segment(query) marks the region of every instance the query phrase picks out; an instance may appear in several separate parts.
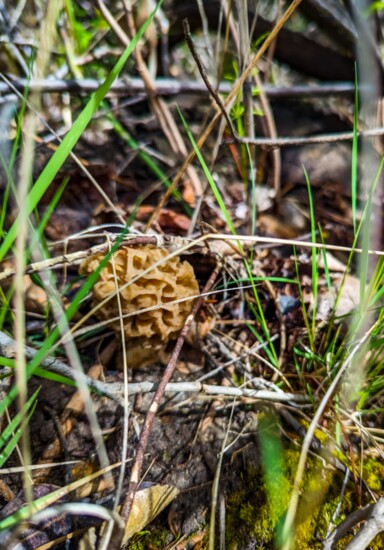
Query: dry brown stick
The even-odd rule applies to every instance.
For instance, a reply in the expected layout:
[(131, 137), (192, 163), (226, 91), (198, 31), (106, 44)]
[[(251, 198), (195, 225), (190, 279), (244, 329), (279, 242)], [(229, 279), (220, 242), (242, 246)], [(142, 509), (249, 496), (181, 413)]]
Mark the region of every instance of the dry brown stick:
[[(175, 369), (178, 358), (186, 337), (193, 321), (203, 302), (204, 297), (200, 296), (194, 305), (188, 317), (177, 341), (168, 364), (165, 370), (161, 381), (156, 391), (146, 417), (144, 425), (141, 434), (134, 463), (131, 472), (129, 487), (126, 497), (122, 505), (120, 514), (125, 524), (127, 524), (136, 492), (138, 487), (142, 471), (144, 458), (150, 435), (156, 414), (158, 410), (167, 385)], [(202, 294), (210, 291), (217, 278), (222, 266), (218, 263), (205, 285)], [(121, 535), (117, 534), (112, 538), (109, 546), (111, 550), (118, 550), (121, 545)]]
[[(107, 252), (109, 248), (109, 244), (107, 240), (106, 242), (87, 249), (69, 254), (65, 254), (60, 256), (32, 263), (26, 266), (24, 273), (27, 274), (34, 273), (49, 269), (61, 267), (65, 265), (75, 265), (79, 263), (84, 259), (94, 254)], [(153, 244), (154, 245), (161, 246), (162, 241), (161, 236), (148, 236), (144, 235), (140, 236), (134, 235), (128, 235), (122, 239), (121, 246), (136, 246)], [(15, 275), (16, 270), (12, 268), (8, 268), (1, 272), (0, 273), (0, 282), (9, 278)], [(118, 234), (109, 234), (108, 236), (113, 242), (122, 236)]]
[[(121, 246), (153, 244), (158, 247), (166, 247), (170, 252), (170, 256), (198, 253), (215, 257), (220, 256), (228, 256), (239, 250), (231, 244), (231, 240), (240, 242), (247, 250), (259, 246), (263, 248), (269, 248), (283, 246), (295, 246), (305, 248), (361, 254), (363, 249), (336, 245), (310, 242), (298, 239), (286, 239), (270, 237), (209, 233), (194, 239), (168, 235), (128, 236), (122, 241)], [(30, 264), (26, 268), (25, 273), (32, 273), (69, 264), (74, 265), (81, 262), (81, 260), (93, 254), (108, 251), (108, 242), (81, 251)], [(14, 275), (14, 269), (6, 269), (0, 273), (0, 282)], [(367, 254), (378, 256), (384, 256), (384, 251), (380, 250), (369, 249)], [(108, 234), (108, 239), (115, 240), (122, 236), (116, 234)], [(225, 248), (217, 246), (214, 241), (223, 241)]]
[[(85, 374), (75, 373), (73, 369), (62, 361), (58, 359), (48, 356), (43, 359), (40, 364), (40, 369), (55, 373), (68, 378), (77, 382), (81, 379), (88, 387), (96, 392), (122, 404), (122, 388), (120, 383), (106, 383), (89, 377)], [(11, 359), (15, 358), (16, 341), (0, 330), (0, 355)], [(36, 350), (26, 345), (24, 351), (27, 360), (33, 359), (37, 352)]]
[[(230, 399), (248, 400), (288, 404), (298, 406), (306, 406), (310, 405), (310, 400), (304, 395), (291, 393), (269, 389), (256, 389), (244, 387), (233, 386), (229, 387), (210, 384), (204, 384), (199, 381), (188, 382), (168, 383), (165, 390), (168, 393), (193, 393), (197, 395), (197, 398), (203, 398), (210, 397), (214, 398), (218, 396)], [(129, 385), (129, 395), (132, 395), (155, 392), (159, 386), (151, 382), (134, 383)], [(119, 394), (122, 395), (122, 383), (104, 383), (107, 385), (120, 386)], [(272, 388), (275, 386), (271, 383)]]
[[(171, 116), (165, 103), (161, 98), (157, 97), (152, 77), (143, 58), (140, 47), (136, 45), (135, 54), (138, 71), (142, 78), (145, 86), (149, 101), (155, 114), (159, 121), (162, 129), (174, 153), (180, 153), (179, 142), (178, 138), (182, 137), (178, 135), (178, 131), (174, 134), (174, 124), (173, 117)], [(135, 23), (133, 17), (130, 0), (123, 0), (123, 4), (125, 9), (128, 26), (131, 36), (134, 36), (136, 32)], [(125, 45), (128, 41), (128, 38), (125, 39)]]
[[(277, 23), (259, 49), (248, 66), (238, 80), (229, 94), (224, 104), (224, 107), (229, 106), (239, 92), (246, 80), (253, 70), (287, 21), (301, 2), (301, 0), (294, 0)], [(147, 228), (151, 226), (156, 218), (158, 210), (162, 208), (170, 196), (181, 180), (187, 168), (196, 156), (194, 149), (187, 157), (164, 196), (161, 200), (156, 210), (152, 215), (147, 225)], [(218, 111), (196, 143), (200, 150), (215, 126), (222, 116), (222, 112)]]
[[(278, 392), (271, 390), (260, 390), (247, 388), (232, 387), (228, 388), (223, 386), (204, 384), (198, 381), (188, 382), (171, 383), (167, 384), (165, 391), (168, 393), (187, 392), (206, 397), (219, 395), (230, 398), (247, 399), (276, 402), (281, 403), (288, 403), (302, 405), (308, 404), (308, 400), (305, 396), (298, 394)], [(123, 384), (120, 382), (105, 382), (95, 379), (83, 374), (81, 377), (83, 381), (91, 389), (97, 393), (113, 400), (120, 404), (123, 404)], [(40, 369), (63, 376), (75, 381), (79, 379), (79, 373), (75, 376), (72, 368), (61, 360), (50, 356), (41, 360)], [(0, 355), (12, 359), (15, 357), (15, 341), (0, 330)], [(151, 382), (142, 382), (129, 385), (129, 396), (133, 395), (154, 392), (158, 390), (158, 385)], [(38, 351), (28, 346), (25, 349), (27, 359), (32, 359)], [(10, 368), (8, 373), (11, 374)]]
[[(268, 99), (264, 89), (264, 86), (258, 73), (256, 71), (254, 78), (259, 90), (259, 99), (264, 113), (264, 117), (266, 124), (266, 128), (270, 139), (277, 139), (277, 130), (272, 110)], [(273, 184), (277, 200), (279, 200), (281, 188), (281, 152), (277, 147), (272, 150)]]
[[(332, 143), (342, 141), (351, 141), (354, 137), (354, 131), (344, 132), (328, 134), (320, 134), (311, 136), (295, 137), (279, 137), (274, 139), (266, 138), (256, 138), (252, 139), (246, 138), (242, 138), (242, 143), (258, 145), (265, 148), (270, 149), (282, 147), (297, 146), (309, 144), (313, 144)], [(366, 130), (361, 130), (357, 132), (358, 137), (371, 137), (382, 136), (384, 133), (384, 127), (379, 127)]]
[[(266, 62), (263, 73), (263, 83), (259, 74), (256, 70), (254, 77), (256, 84), (259, 89), (260, 102), (264, 113), (265, 121), (269, 137), (273, 139), (278, 138), (274, 115), (270, 105), (269, 99), (266, 92), (264, 83), (268, 81), (272, 65), (272, 61), (275, 53), (277, 43), (277, 39), (275, 39), (270, 46), (266, 54)], [(279, 205), (281, 190), (281, 154), (280, 149), (276, 148), (272, 150), (271, 156), (273, 175), (273, 184), (276, 194), (276, 200), (278, 207)], [(283, 10), (283, 4), (282, 0), (278, 0), (277, 7), (277, 12), (275, 22), (279, 18)]]
[(232, 134), (236, 141), (241, 141), (241, 138), (238, 134), (233, 124), (231, 119), (226, 110), (221, 99), (218, 94), (213, 87), (210, 81), (203, 63), (196, 49), (192, 39), (189, 23), (187, 19), (183, 19), (183, 26), (185, 38), (189, 49), (196, 63), (199, 72), (208, 90), (222, 114), (225, 119)]
[(384, 498), (380, 498), (372, 507), (372, 510), (364, 525), (359, 532), (346, 547), (346, 550), (362, 550), (368, 547), (376, 536), (384, 531)]
[(353, 512), (339, 525), (332, 532), (325, 540), (323, 546), (323, 550), (330, 550), (335, 549), (338, 542), (343, 537), (355, 526), (363, 521), (367, 522), (352, 540), (346, 548), (348, 550), (361, 550), (367, 547), (376, 535), (384, 530), (384, 499), (382, 498), (377, 502), (366, 506)]
[[(169, 107), (167, 103), (162, 98), (157, 95), (153, 80), (143, 59), (140, 49), (136, 46), (136, 56), (139, 71), (143, 79), (151, 105), (172, 148), (175, 153), (184, 157), (187, 155), (187, 148)], [(201, 182), (197, 173), (193, 166), (189, 166), (187, 172), (193, 186), (195, 194), (197, 198), (202, 195), (203, 189)], [(136, 31), (131, 11), (127, 11), (128, 22), (134, 35)], [(123, 3), (126, 8), (130, 5), (130, 0), (123, 0)]]
[[(196, 253), (213, 256), (227, 256), (239, 251), (231, 243), (231, 241), (241, 242), (247, 250), (257, 246), (264, 247), (294, 246), (308, 248), (314, 248), (323, 250), (361, 254), (363, 249), (337, 245), (309, 242), (304, 240), (242, 235), (236, 235), (209, 233), (195, 239), (191, 239), (168, 235), (145, 236), (127, 235), (122, 242), (121, 246), (134, 245), (142, 245), (153, 244), (158, 247), (166, 247), (172, 256)], [(33, 273), (47, 269), (60, 267), (67, 264), (75, 265), (85, 258), (96, 253), (108, 251), (108, 243), (104, 243), (79, 252), (63, 255), (50, 259), (30, 264), (26, 268), (25, 273)], [(0, 282), (14, 275), (15, 269), (6, 269), (0, 273)], [(384, 256), (384, 251), (369, 249), (367, 254), (378, 256)], [(115, 240), (122, 236), (117, 234), (108, 234), (108, 239)], [(213, 241), (221, 241), (225, 244), (225, 248), (216, 246)], [(209, 247), (205, 244), (209, 242)]]
[[(213, 87), (210, 81), (203, 63), (196, 49), (191, 36), (189, 24), (187, 19), (183, 20), (183, 25), (185, 37), (188, 47), (195, 61), (200, 74), (208, 90), (222, 114), (226, 121), (233, 137), (238, 143), (245, 144), (252, 144), (255, 139), (254, 137), (243, 138), (238, 134), (226, 109), (219, 95)], [(258, 79), (257, 84), (260, 89), (260, 97), (264, 110), (266, 114), (268, 129), (270, 133), (270, 137), (274, 140), (277, 136), (276, 129), (271, 111), (262, 88), (260, 79)], [(274, 187), (277, 195), (280, 187), (280, 179), (281, 163), (278, 158), (275, 163)], [(254, 78), (258, 78), (256, 74)]]

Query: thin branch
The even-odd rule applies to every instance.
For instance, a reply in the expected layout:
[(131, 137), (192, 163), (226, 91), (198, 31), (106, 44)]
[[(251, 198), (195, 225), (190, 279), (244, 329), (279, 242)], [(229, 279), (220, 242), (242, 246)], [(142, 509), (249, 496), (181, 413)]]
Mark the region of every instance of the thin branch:
[[(149, 102), (168, 141), (171, 148), (176, 155), (185, 156), (187, 153), (187, 149), (177, 125), (167, 104), (157, 93), (153, 80), (141, 53), (140, 44), (135, 47), (135, 55), (138, 70), (142, 77)], [(128, 45), (129, 39), (106, 6), (103, 0), (97, 0), (99, 6), (106, 20), (117, 35), (124, 45)], [(202, 195), (202, 186), (196, 170), (193, 166), (188, 166), (187, 172), (195, 191), (196, 196)], [(130, 0), (123, 0), (128, 26), (131, 36), (136, 34), (135, 24), (132, 13)], [(154, 219), (157, 216), (159, 209), (156, 208), (153, 214)]]
[[(92, 93), (100, 87), (101, 81), (89, 78), (79, 79), (35, 79), (15, 78), (9, 81), (16, 90), (23, 92), (26, 88), (32, 92), (38, 90), (44, 93), (56, 93), (69, 92), (76, 94)], [(330, 84), (323, 84), (282, 86), (264, 85), (262, 90), (270, 98), (313, 97), (354, 95), (354, 84), (350, 82), (337, 82)], [(191, 80), (178, 80), (170, 78), (158, 78), (153, 80), (155, 91), (158, 95), (203, 94), (207, 93), (207, 87), (203, 83)], [(146, 89), (143, 80), (137, 76), (115, 80), (108, 92), (107, 97), (113, 96), (146, 95)], [(234, 84), (226, 81), (219, 84), (218, 93), (229, 94)], [(0, 82), (0, 93), (6, 93), (13, 90), (6, 82)]]
[(384, 530), (384, 499), (382, 498), (377, 502), (366, 506), (353, 512), (339, 525), (335, 529), (325, 540), (323, 546), (323, 550), (333, 550), (336, 546), (339, 540), (343, 538), (352, 528), (363, 521), (367, 521), (359, 532), (352, 540), (346, 548), (346, 550), (362, 550), (368, 546), (375, 536)]
[(359, 532), (346, 547), (346, 550), (363, 550), (368, 547), (372, 540), (380, 533), (384, 531), (384, 498), (381, 498), (373, 505), (371, 513), (365, 524)]
[[(218, 95), (214, 92), (214, 98), (219, 107), (221, 113), (225, 118), (236, 141), (251, 145), (257, 145), (267, 148), (274, 148), (310, 144), (329, 143), (341, 141), (352, 141), (354, 132), (349, 132), (301, 137), (282, 137), (274, 139), (266, 138), (242, 138), (237, 135), (224, 106)], [(290, 97), (353, 93), (353, 86), (347, 83), (324, 86), (298, 86), (290, 88), (263, 87), (263, 93), (271, 98)], [(93, 79), (52, 81), (48, 79), (34, 79), (29, 87), (31, 91), (42, 88), (42, 92), (46, 93), (70, 91), (75, 92), (91, 92), (97, 89), (101, 84)], [(174, 82), (168, 79), (154, 81), (155, 93), (159, 95), (203, 92), (206, 88), (199, 83)], [(126, 95), (130, 92), (135, 93), (145, 92), (145, 87), (141, 79), (133, 79), (127, 83), (118, 81), (109, 89), (117, 94)], [(26, 79), (13, 80), (8, 82), (4, 75), (0, 75), (6, 82), (0, 82), (0, 94), (12, 89), (24, 91), (28, 84)], [(357, 132), (359, 137), (376, 137), (384, 134), (384, 127)], [(219, 88), (220, 93), (229, 93), (232, 89), (231, 85), (223, 83)], [(209, 83), (209, 89), (212, 94), (213, 88)]]
[[(116, 401), (120, 403), (123, 393), (123, 388), (121, 383), (104, 383), (91, 378), (80, 372), (75, 373), (73, 369), (63, 362), (53, 357), (48, 356), (41, 361), (40, 368), (45, 370), (68, 378), (74, 381), (82, 380), (84, 384), (98, 393)], [(15, 358), (16, 350), (16, 342), (0, 330), (0, 354), (5, 357), (11, 359)], [(25, 346), (24, 349), (26, 359), (31, 360), (36, 355), (37, 351), (29, 346)]]
[[(259, 94), (260, 102), (264, 115), (265, 124), (269, 139), (274, 140), (278, 138), (274, 115), (267, 96), (265, 92), (265, 87), (257, 71), (255, 73), (254, 78), (260, 91)], [(282, 165), (281, 158), (281, 153), (278, 148), (273, 148), (271, 155), (273, 174), (273, 187), (276, 194), (277, 202), (282, 198), (280, 196), (281, 192), (281, 169)]]
[[(269, 237), (238, 235), (234, 235), (210, 233), (194, 239), (168, 235), (134, 236), (129, 235), (122, 240), (122, 246), (134, 246), (150, 244), (166, 248), (171, 251), (172, 256), (177, 255), (197, 253), (214, 256), (227, 256), (235, 254), (231, 245), (232, 241), (240, 242), (247, 248), (255, 247), (259, 245), (267, 246), (271, 245), (276, 247), (283, 246), (293, 246), (305, 248), (361, 254), (363, 249), (336, 245), (305, 241), (298, 239), (285, 239)], [(30, 264), (26, 268), (25, 273), (29, 274), (53, 268), (57, 268), (67, 265), (75, 265), (91, 255), (102, 252), (107, 252), (108, 248), (107, 242), (82, 251), (64, 255)], [(8, 268), (0, 273), (0, 282), (15, 275), (15, 269)], [(368, 254), (378, 256), (384, 256), (384, 251), (368, 249)], [(229, 248), (217, 247), (209, 241), (223, 241)], [(108, 234), (108, 238), (113, 241), (121, 237), (117, 234)], [(204, 243), (210, 243), (208, 248)]]
[[(263, 401), (271, 401), (277, 403), (281, 403), (310, 404), (309, 398), (306, 395), (287, 393), (281, 391), (263, 390), (258, 390), (241, 387), (237, 387), (219, 386), (207, 384), (203, 384), (198, 381), (190, 382), (168, 383), (165, 388), (166, 393), (176, 393), (181, 392), (196, 393), (202, 396), (219, 396), (231, 398), (236, 398), (259, 399)], [(140, 394), (154, 392), (158, 390), (160, 384), (149, 382), (134, 383), (129, 385), (129, 391), (130, 395)]]
[[(200, 296), (192, 308), (191, 312), (187, 318), (184, 326), (177, 341), (168, 364), (165, 370), (161, 381), (154, 396), (145, 420), (137, 450), (135, 460), (131, 472), (130, 481), (128, 491), (121, 508), (121, 516), (125, 524), (127, 524), (132, 507), (136, 492), (138, 488), (143, 466), (144, 458), (149, 439), (154, 421), (167, 385), (176, 367), (177, 361), (187, 335), (194, 319), (196, 315), (203, 303), (204, 297)], [(203, 290), (203, 294), (210, 291), (215, 282), (222, 266), (218, 263), (205, 285)], [(116, 532), (110, 543), (110, 550), (118, 550), (121, 545), (121, 536)]]
[[(354, 135), (352, 131), (350, 132), (345, 132), (329, 134), (325, 134), (303, 137), (280, 137), (275, 139), (265, 138), (255, 138), (251, 139), (247, 138), (241, 138), (238, 140), (237, 136), (235, 137), (236, 141), (240, 141), (241, 143), (257, 145), (270, 149), (279, 147), (298, 146), (308, 144), (313, 144), (332, 143), (342, 141), (352, 141)], [(367, 130), (362, 130), (357, 132), (358, 137), (374, 137), (384, 135), (384, 126)]]
[(183, 27), (186, 41), (189, 49), (195, 61), (200, 74), (208, 90), (221, 112), (227, 123), (232, 134), (236, 141), (242, 140), (239, 135), (238, 135), (228, 114), (218, 94), (213, 87), (209, 79), (205, 68), (200, 56), (197, 52), (191, 36), (190, 28), (188, 20), (184, 18), (183, 23)]
[[(255, 55), (236, 83), (226, 99), (224, 106), (229, 106), (236, 96), (248, 77), (252, 72), (270, 45), (301, 2), (301, 0), (293, 0), (287, 9), (272, 30)], [(164, 205), (181, 180), (190, 164), (194, 159), (196, 155), (195, 150), (192, 150), (184, 162), (158, 206), (160, 210)], [(221, 118), (222, 114), (221, 111), (216, 113), (196, 143), (198, 149), (201, 149), (214, 128)], [(147, 224), (147, 228), (151, 226), (156, 218), (154, 213)]]
[[(105, 243), (77, 252), (43, 260), (29, 264), (25, 269), (24, 274), (30, 274), (54, 268), (59, 268), (65, 265), (77, 265), (84, 259), (94, 254), (101, 253), (107, 253), (109, 249), (109, 244), (107, 240)], [(150, 244), (159, 246), (159, 240), (157, 236), (137, 236), (128, 235), (121, 241), (121, 246), (131, 246), (148, 245)], [(8, 268), (1, 272), (0, 273), (0, 282), (15, 275), (16, 270), (12, 268)], [(109, 234), (108, 237), (111, 241), (114, 241), (121, 236), (115, 234)]]
[[(230, 398), (236, 397), (238, 398), (296, 404), (309, 404), (308, 398), (304, 395), (268, 390), (256, 390), (243, 387), (231, 387), (211, 385), (196, 381), (189, 382), (167, 383), (165, 393), (172, 393), (185, 392), (197, 394), (201, 396), (210, 396), (214, 397), (218, 395)], [(119, 382), (104, 382), (91, 378), (84, 374), (77, 373), (76, 377), (71, 367), (59, 359), (49, 356), (42, 360), (40, 368), (45, 371), (54, 373), (68, 378), (74, 381), (79, 380), (80, 377), (89, 388), (102, 395), (122, 404), (123, 384)], [(10, 359), (15, 359), (15, 341), (0, 330), (0, 355)], [(129, 384), (129, 396), (133, 395), (156, 392), (160, 386), (156, 383), (148, 382)], [(38, 351), (26, 345), (25, 350), (26, 358), (31, 361)]]

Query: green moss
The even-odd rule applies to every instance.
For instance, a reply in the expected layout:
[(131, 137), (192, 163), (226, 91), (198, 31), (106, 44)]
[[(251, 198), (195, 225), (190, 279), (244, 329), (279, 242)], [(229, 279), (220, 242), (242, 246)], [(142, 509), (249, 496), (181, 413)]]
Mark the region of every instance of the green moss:
[(370, 543), (370, 550), (382, 550), (384, 547), (384, 533), (380, 533), (380, 534), (376, 536), (374, 540)]
[[(244, 547), (252, 538), (256, 540), (258, 549), (271, 549), (278, 538), (279, 529), (283, 526), (284, 517), (291, 495), (301, 450), (293, 445), (282, 450), (281, 459), (276, 461), (269, 472), (268, 479), (260, 467), (251, 461), (245, 464), (245, 468), (232, 483), (235, 488), (227, 494), (226, 537), (226, 547), (230, 550), (238, 550)], [(295, 550), (321, 549), (336, 509), (339, 504), (343, 477), (340, 473), (325, 467), (323, 461), (315, 458), (308, 458), (296, 517), (295, 534)], [(129, 550), (144, 550), (150, 547), (159, 549), (168, 546), (170, 534), (166, 528), (160, 528), (136, 537), (129, 546)], [(379, 493), (383, 491), (384, 466), (374, 459), (365, 459), (363, 466), (363, 477), (371, 489)], [(358, 505), (355, 484), (350, 482), (345, 492), (335, 524), (340, 524)], [(381, 550), (384, 546), (384, 535), (379, 535), (370, 545), (371, 550)], [(353, 537), (352, 533), (340, 540), (337, 546), (338, 550), (346, 547)], [(200, 543), (205, 550), (208, 546), (208, 529), (206, 533), (207, 540)], [(356, 459), (356, 469), (359, 470), (359, 461)]]
[(129, 550), (146, 550), (150, 547), (153, 549), (158, 548), (159, 550), (166, 547), (169, 543), (170, 532), (168, 528), (160, 528), (153, 530), (149, 531), (149, 530), (144, 531), (134, 536), (128, 547)]
[[(326, 432), (322, 430), (317, 428), (314, 433), (314, 437), (316, 437), (322, 444), (322, 445), (326, 446), (329, 440), (329, 434)], [(311, 423), (301, 418), (300, 423), (307, 431), (308, 429), (310, 424)]]
[[(258, 541), (258, 548), (271, 548), (283, 523), (286, 510), (290, 499), (300, 454), (300, 450), (294, 447), (283, 450), (280, 471), (269, 472), (269, 486), (267, 491), (266, 479), (260, 468), (256, 470), (252, 467), (252, 476), (246, 471), (242, 484), (242, 489), (234, 492), (227, 497), (227, 547), (233, 550), (242, 547), (252, 537)], [(307, 462), (306, 472), (302, 481), (302, 490), (296, 518), (295, 535), (295, 550), (321, 549), (335, 511), (340, 501), (340, 493), (343, 481), (342, 476), (330, 468), (324, 468), (324, 463), (320, 460), (310, 458)], [(341, 523), (358, 505), (355, 487), (352, 482), (345, 491), (336, 523)], [(375, 462), (371, 464), (367, 460), (365, 474), (370, 474), (371, 482), (378, 482), (380, 474), (384, 479), (382, 471)], [(340, 548), (345, 548), (346, 538), (340, 544)], [(271, 478), (276, 486), (271, 490)], [(378, 543), (377, 549), (384, 547)]]
[(134, 541), (129, 544), (129, 550), (144, 550), (145, 548), (145, 541), (146, 537), (145, 534), (139, 534), (134, 537)]
[(372, 490), (376, 492), (382, 492), (384, 489), (384, 465), (378, 460), (374, 458), (364, 459), (363, 466), (363, 479)]

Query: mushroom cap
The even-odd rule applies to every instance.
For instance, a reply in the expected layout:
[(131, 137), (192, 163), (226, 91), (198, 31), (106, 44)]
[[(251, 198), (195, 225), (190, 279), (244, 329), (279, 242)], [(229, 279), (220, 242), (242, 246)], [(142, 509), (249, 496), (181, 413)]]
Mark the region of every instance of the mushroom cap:
[[(93, 288), (94, 302), (98, 303), (111, 296), (110, 300), (96, 311), (97, 318), (107, 320), (119, 316), (118, 302), (116, 298), (116, 290), (120, 293), (121, 310), (124, 317), (124, 331), (127, 339), (153, 340), (157, 342), (166, 342), (176, 336), (184, 325), (187, 316), (190, 312), (199, 288), (193, 268), (187, 261), (182, 261), (178, 255), (171, 258), (166, 250), (150, 245), (133, 247), (125, 246), (115, 252), (101, 271), (98, 279)], [(105, 256), (101, 252), (84, 260), (80, 267), (80, 274), (89, 274), (95, 271)], [(110, 326), (117, 332), (121, 331), (120, 320), (111, 321)], [(188, 301), (183, 299), (192, 297)]]

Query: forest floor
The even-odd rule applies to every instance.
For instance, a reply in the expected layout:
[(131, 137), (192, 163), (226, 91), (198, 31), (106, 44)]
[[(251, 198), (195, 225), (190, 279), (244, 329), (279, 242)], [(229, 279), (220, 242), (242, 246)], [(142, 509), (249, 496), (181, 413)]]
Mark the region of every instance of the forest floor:
[[(1, 310), (0, 345), (2, 390), (0, 456), (0, 548), (104, 548), (110, 538), (110, 548), (150, 549), (261, 548), (356, 548), (359, 526), (369, 527), (369, 517), (378, 518), (383, 488), (383, 364), (381, 146), (379, 139), (358, 143), (350, 59), (346, 56), (342, 85), (328, 85), (317, 74), (308, 76), (305, 56), (286, 61), (269, 33), (260, 74), (250, 70), (244, 88), (237, 84), (241, 75), (238, 44), (242, 21), (237, 21), (221, 59), (223, 65), (220, 97), (202, 82), (197, 65), (205, 66), (205, 78), (215, 79), (209, 53), (215, 51), (214, 33), (198, 33), (193, 23), (197, 6), (188, 15), (194, 34), (170, 42), (168, 77), (154, 79), (137, 50), (117, 81), (96, 98), (92, 108), (86, 80), (79, 78), (75, 87), (59, 77), (60, 57), (55, 58), (55, 78), (44, 80), (41, 97), (31, 86), (28, 104), (16, 91), (22, 80), (14, 78), (9, 114), (2, 108), (9, 135), (0, 148), (4, 160), (0, 190), (2, 202), (0, 260)], [(78, 35), (93, 34), (75, 65), (82, 74), (108, 76), (98, 53), (110, 69), (123, 55), (130, 18), (117, 47), (115, 34), (104, 35), (104, 17), (116, 34), (115, 23), (89, 6), (75, 13)], [(381, 528), (364, 535), (365, 547), (383, 548)], [(166, 1), (163, 19), (180, 28), (183, 8), (172, 18)], [(306, 34), (295, 30), (308, 15), (304, 11), (287, 31), (307, 40)], [(258, 54), (253, 51), (242, 62), (246, 68)], [(368, 193), (352, 183), (370, 181)], [(105, 50), (90, 47), (99, 35)], [(42, 118), (30, 124), (36, 107)], [(22, 507), (30, 495), (36, 507)], [(24, 33), (31, 23), (18, 21)], [(324, 60), (332, 50), (325, 41)], [(230, 120), (223, 122), (224, 103)], [(105, 524), (116, 521), (110, 534)]]

